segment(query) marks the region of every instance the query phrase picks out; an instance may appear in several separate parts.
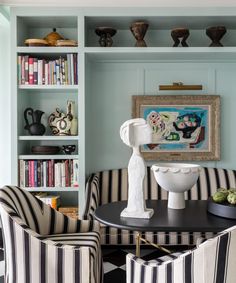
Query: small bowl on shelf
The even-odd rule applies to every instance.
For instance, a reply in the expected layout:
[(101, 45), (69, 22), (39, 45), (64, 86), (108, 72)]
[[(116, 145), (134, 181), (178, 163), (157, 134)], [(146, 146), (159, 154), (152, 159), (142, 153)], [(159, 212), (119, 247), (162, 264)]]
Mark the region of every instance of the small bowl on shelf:
[(31, 148), (31, 152), (34, 154), (44, 155), (49, 154), (58, 154), (60, 151), (60, 147), (58, 146), (32, 146)]
[(69, 155), (73, 152), (75, 151), (76, 147), (76, 145), (63, 145), (62, 148), (62, 152), (63, 150), (64, 154), (69, 154)]

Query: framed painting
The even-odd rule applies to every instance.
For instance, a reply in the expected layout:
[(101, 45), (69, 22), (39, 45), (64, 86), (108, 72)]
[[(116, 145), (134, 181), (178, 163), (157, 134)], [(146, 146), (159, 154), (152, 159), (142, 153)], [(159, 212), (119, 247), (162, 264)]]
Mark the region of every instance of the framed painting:
[(133, 118), (143, 117), (149, 123), (152, 128), (152, 143), (141, 147), (142, 154), (146, 160), (164, 160), (168, 161), (175, 160), (195, 160), (199, 161), (206, 160), (220, 160), (220, 96), (216, 95), (147, 95), (143, 96), (132, 96), (132, 114)]

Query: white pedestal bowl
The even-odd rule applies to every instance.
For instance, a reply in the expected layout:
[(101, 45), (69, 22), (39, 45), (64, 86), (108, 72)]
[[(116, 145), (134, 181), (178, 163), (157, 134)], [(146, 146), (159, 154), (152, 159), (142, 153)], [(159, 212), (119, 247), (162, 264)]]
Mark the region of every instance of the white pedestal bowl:
[(157, 182), (161, 187), (169, 192), (168, 201), (168, 208), (177, 209), (185, 209), (185, 203), (184, 192), (192, 188), (197, 181), (201, 168), (199, 165), (193, 164), (169, 163), (160, 163), (158, 164), (154, 164), (151, 169), (153, 170), (154, 175)]

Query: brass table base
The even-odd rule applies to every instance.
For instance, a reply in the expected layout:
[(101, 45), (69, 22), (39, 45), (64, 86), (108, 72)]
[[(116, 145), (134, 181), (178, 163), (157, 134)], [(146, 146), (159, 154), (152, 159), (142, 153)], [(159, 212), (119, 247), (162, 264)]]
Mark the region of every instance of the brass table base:
[(140, 245), (141, 241), (146, 243), (147, 244), (148, 244), (163, 251), (165, 251), (165, 252), (170, 254), (171, 252), (171, 251), (157, 244), (151, 242), (143, 238), (142, 237), (140, 232), (137, 232), (136, 239), (136, 256), (139, 257), (140, 257)]

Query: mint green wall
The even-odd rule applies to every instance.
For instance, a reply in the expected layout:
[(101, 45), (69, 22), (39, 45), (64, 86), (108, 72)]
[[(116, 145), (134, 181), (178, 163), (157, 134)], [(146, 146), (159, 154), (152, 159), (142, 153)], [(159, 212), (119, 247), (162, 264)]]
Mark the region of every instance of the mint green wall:
[[(150, 62), (143, 63), (127, 62), (113, 62), (91, 62), (89, 68), (88, 66), (90, 83), (89, 90), (85, 95), (89, 95), (89, 113), (86, 118), (87, 140), (86, 144), (87, 150), (86, 160), (89, 168), (89, 172), (93, 172), (105, 169), (126, 167), (131, 153), (129, 148), (121, 142), (119, 135), (119, 127), (125, 120), (131, 118), (131, 96), (145, 94), (150, 95), (167, 94), (217, 94), (221, 96), (221, 161), (215, 162), (204, 162), (203, 165), (236, 169), (236, 149), (235, 145), (236, 135), (236, 121), (235, 117), (236, 109), (236, 63), (226, 63), (188, 62), (184, 63)], [(157, 87), (161, 84), (170, 84), (175, 81), (181, 81), (186, 84), (203, 84), (203, 91), (180, 91), (182, 92), (159, 91)]]
[(0, 61), (0, 173), (0, 187), (6, 184), (10, 184), (10, 172), (11, 174), (10, 168), (11, 152), (10, 143), (10, 116), (11, 112), (10, 101), (10, 27), (8, 19), (9, 14), (6, 8), (0, 7)]

